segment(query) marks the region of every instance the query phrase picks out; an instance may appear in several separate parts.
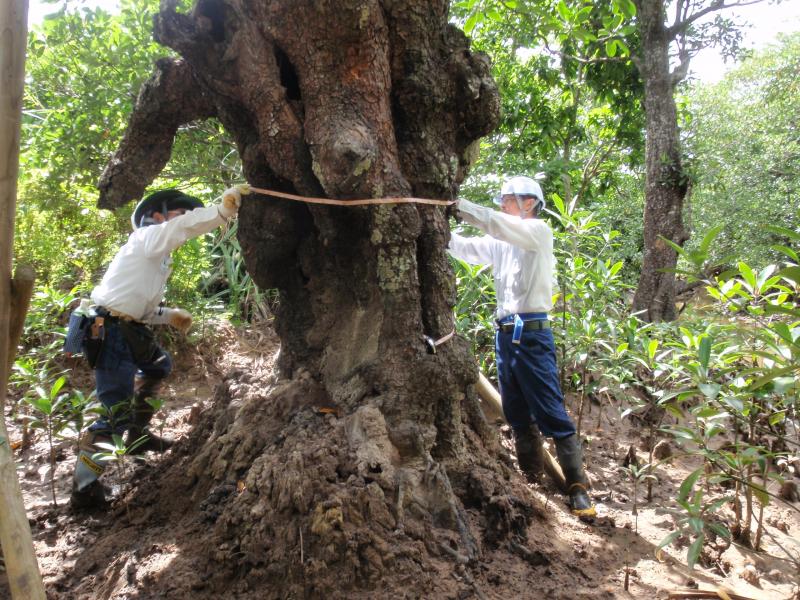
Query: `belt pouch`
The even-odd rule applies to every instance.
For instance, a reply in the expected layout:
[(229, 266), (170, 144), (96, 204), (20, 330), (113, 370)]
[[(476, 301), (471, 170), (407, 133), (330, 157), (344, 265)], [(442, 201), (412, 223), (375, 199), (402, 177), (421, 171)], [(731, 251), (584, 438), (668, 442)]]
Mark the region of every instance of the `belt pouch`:
[(514, 317), (514, 327), (512, 339), (512, 343), (516, 344), (520, 344), (523, 331), (524, 327), (524, 322), (520, 316), (517, 313)]
[(105, 336), (104, 317), (97, 316), (93, 318), (89, 317), (89, 325), (87, 328), (88, 335), (85, 336), (83, 343), (85, 356), (91, 368), (95, 368), (100, 358), (104, 344)]
[(63, 351), (68, 354), (77, 354), (83, 352), (83, 342), (87, 335), (87, 332), (91, 319), (85, 314), (73, 311), (70, 316), (68, 324), (67, 333), (63, 347)]

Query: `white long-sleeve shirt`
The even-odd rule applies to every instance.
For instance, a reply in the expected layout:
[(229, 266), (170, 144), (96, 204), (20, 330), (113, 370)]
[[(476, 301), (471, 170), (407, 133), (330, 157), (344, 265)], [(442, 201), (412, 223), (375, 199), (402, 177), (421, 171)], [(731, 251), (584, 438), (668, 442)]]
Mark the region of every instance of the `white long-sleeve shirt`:
[(131, 233), (125, 245), (119, 250), (110, 264), (101, 282), (90, 294), (94, 304), (131, 316), (138, 321), (156, 323), (165, 321), (158, 314), (158, 308), (163, 296), (167, 280), (172, 271), (171, 252), (189, 239), (207, 233), (225, 222), (216, 205), (195, 209), (163, 223), (140, 228)]
[(451, 255), (472, 264), (488, 264), (492, 266), (496, 293), (497, 305), (496, 315), (498, 319), (515, 313), (548, 312), (552, 309), (552, 296), (555, 261), (553, 250), (553, 232), (545, 221), (533, 218), (524, 219), (475, 204), (461, 199), (458, 204), (459, 213), (465, 221), (477, 227), (489, 235), (469, 238), (453, 233), (448, 248)]

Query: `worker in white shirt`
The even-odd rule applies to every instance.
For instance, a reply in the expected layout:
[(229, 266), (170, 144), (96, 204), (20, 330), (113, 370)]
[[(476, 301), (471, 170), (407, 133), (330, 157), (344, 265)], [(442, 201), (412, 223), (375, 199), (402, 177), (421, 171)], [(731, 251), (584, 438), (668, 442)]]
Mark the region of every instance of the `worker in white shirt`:
[(112, 434), (122, 435), (127, 431), (126, 443), (130, 446), (139, 440), (135, 452), (166, 450), (173, 442), (152, 432), (147, 428), (155, 409), (146, 401), (155, 396), (162, 381), (172, 370), (171, 358), (157, 343), (150, 325), (167, 324), (187, 332), (192, 322), (189, 312), (178, 308), (163, 308), (161, 304), (167, 280), (172, 270), (171, 252), (188, 240), (211, 231), (236, 215), (241, 204), (241, 195), (249, 192), (248, 186), (238, 186), (224, 191), (221, 204), (204, 207), (201, 201), (174, 189), (158, 191), (144, 198), (132, 213), (133, 232), (111, 262), (101, 282), (90, 294), (94, 305), (91, 317), (93, 321), (84, 341), (84, 352), (95, 370), (96, 394), (105, 411), (81, 438), (73, 482), (71, 502), (75, 508), (99, 508), (107, 505), (105, 489), (99, 479), (105, 468), (93, 455), (104, 450), (99, 444), (112, 442)]
[(502, 208), (500, 212), (463, 200), (458, 201), (457, 208), (462, 219), (489, 235), (478, 237), (466, 237), (453, 233), (448, 248), (452, 255), (471, 264), (488, 264), (492, 265), (497, 301), (496, 361), (504, 415), (512, 429), (520, 468), (531, 483), (538, 481), (543, 470), (542, 435), (554, 438), (558, 458), (567, 482), (571, 511), (582, 518), (595, 516), (595, 509), (587, 493), (588, 481), (584, 472), (581, 447), (573, 421), (565, 410), (556, 363), (555, 345), (547, 314), (552, 308), (552, 289), (555, 265), (552, 231), (547, 223), (537, 217), (546, 204), (539, 184), (527, 177), (513, 177), (504, 183), (494, 202)]

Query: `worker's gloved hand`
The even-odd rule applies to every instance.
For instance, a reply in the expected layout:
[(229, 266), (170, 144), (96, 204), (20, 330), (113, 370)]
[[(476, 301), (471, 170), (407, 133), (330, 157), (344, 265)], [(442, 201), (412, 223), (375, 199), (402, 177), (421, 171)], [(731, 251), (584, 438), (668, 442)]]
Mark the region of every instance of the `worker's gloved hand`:
[(168, 324), (181, 332), (185, 334), (189, 331), (192, 323), (192, 317), (190, 313), (184, 309), (178, 308), (165, 309), (168, 313)]
[(222, 198), (222, 202), (219, 206), (219, 212), (225, 219), (229, 219), (235, 215), (236, 215), (241, 205), (241, 196), (246, 195), (250, 193), (250, 186), (246, 184), (241, 184), (232, 187), (223, 192)]
[(457, 223), (461, 223), (462, 221), (459, 213), (458, 208), (459, 199), (455, 199), (455, 204), (447, 206), (445, 210), (445, 214), (447, 218), (453, 217)]

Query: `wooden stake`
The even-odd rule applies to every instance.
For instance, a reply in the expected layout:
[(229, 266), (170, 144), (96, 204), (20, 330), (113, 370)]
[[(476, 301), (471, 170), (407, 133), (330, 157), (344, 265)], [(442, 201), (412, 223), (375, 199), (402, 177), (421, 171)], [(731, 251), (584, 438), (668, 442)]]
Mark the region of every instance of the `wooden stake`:
[(7, 366), (7, 373), (9, 373), (16, 357), (16, 350), (24, 328), (24, 324), (34, 287), (35, 281), (35, 271), (30, 265), (18, 264), (16, 268), (14, 277), (11, 282), (11, 288)]
[[(504, 419), (500, 394), (483, 374), (479, 372), (479, 379), (476, 385), (476, 390), (483, 402), (484, 411), (487, 417), (492, 420)], [(567, 491), (566, 481), (560, 466), (546, 448), (543, 448), (544, 462), (545, 471), (558, 488), (563, 492)]]
[(11, 343), (11, 330), (10, 317), (12, 301), (12, 280), (11, 275), (17, 178), (19, 166), (19, 151), (22, 97), (24, 82), (24, 69), (27, 34), (28, 0), (5, 0), (0, 5), (0, 508), (0, 536), (12, 598), (16, 600), (45, 600), (45, 593), (33, 546), (30, 529), (20, 489), (4, 417), (4, 411), (9, 369), (9, 347)]

